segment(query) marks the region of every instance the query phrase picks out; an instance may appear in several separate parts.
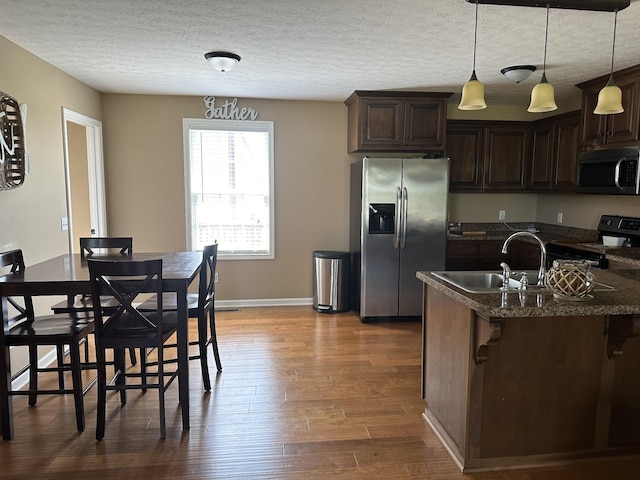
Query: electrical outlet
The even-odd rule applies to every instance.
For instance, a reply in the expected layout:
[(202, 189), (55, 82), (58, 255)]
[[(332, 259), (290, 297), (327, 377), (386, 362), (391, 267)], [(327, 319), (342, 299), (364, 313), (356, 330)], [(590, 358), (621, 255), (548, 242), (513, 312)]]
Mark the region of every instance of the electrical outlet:
[(68, 231), (68, 218), (66, 217), (61, 217), (61, 231)]
[(214, 281), (214, 283), (218, 283), (219, 279), (218, 274), (218, 272), (215, 272)]
[(499, 210), (498, 220), (504, 221), (506, 218), (506, 211), (504, 210)]
[(558, 212), (557, 215), (557, 223), (563, 223), (563, 214), (562, 212)]

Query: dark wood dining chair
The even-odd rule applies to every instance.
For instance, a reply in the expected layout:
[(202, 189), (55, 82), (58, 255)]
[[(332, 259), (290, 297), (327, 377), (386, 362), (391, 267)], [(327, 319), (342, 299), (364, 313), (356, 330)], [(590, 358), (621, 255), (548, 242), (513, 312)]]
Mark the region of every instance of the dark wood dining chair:
[[(37, 396), (41, 394), (73, 394), (75, 407), (77, 430), (82, 432), (85, 427), (83, 396), (95, 382), (91, 382), (84, 390), (82, 379), (82, 366), (80, 358), (80, 344), (94, 331), (94, 324), (91, 312), (75, 312), (67, 314), (55, 314), (39, 316), (34, 315), (33, 301), (31, 297), (2, 297), (2, 310), (9, 316), (5, 319), (4, 332), (5, 346), (24, 346), (28, 348), (29, 362), (26, 367), (15, 373), (11, 380), (29, 370), (29, 389), (10, 391), (8, 395), (29, 395), (29, 405), (36, 406)], [(25, 267), (22, 251), (18, 249), (0, 254), (0, 269), (9, 269), (10, 275), (24, 275)], [(71, 371), (72, 388), (66, 389), (63, 380), (58, 389), (38, 389), (38, 375), (45, 372), (56, 372), (60, 375)], [(38, 346), (55, 346), (57, 351), (57, 363), (55, 367), (38, 367)], [(64, 362), (64, 347), (69, 347), (70, 362)]]
[[(118, 255), (130, 257), (133, 253), (133, 237), (80, 237), (79, 242), (81, 258), (86, 259), (101, 255)], [(64, 314), (74, 312), (92, 312), (93, 308), (91, 300), (91, 295), (85, 294), (80, 295), (71, 295), (64, 301), (54, 304), (52, 307), (53, 312), (57, 314), (62, 313)], [(102, 303), (105, 308), (113, 308), (119, 304), (113, 299), (109, 298), (105, 298)], [(137, 362), (137, 358), (134, 350), (130, 350), (130, 361), (134, 366)], [(85, 361), (87, 361), (89, 355), (88, 348), (88, 342), (85, 345)]]
[[(216, 271), (218, 242), (204, 247), (199, 277), (198, 293), (187, 295), (188, 317), (197, 319), (198, 338), (189, 342), (189, 345), (198, 346), (198, 354), (190, 356), (190, 360), (200, 360), (204, 389), (209, 391), (211, 387), (207, 354), (207, 347), (211, 345), (218, 372), (222, 370), (222, 366), (218, 348), (215, 323), (215, 275)], [(173, 311), (177, 310), (176, 294), (164, 294), (162, 303), (164, 311)], [(156, 307), (156, 298), (151, 298), (139, 306), (140, 311), (153, 311)]]
[[(114, 255), (131, 256), (133, 253), (133, 237), (79, 237), (80, 254), (83, 259), (92, 257), (95, 255)], [(54, 313), (65, 313), (81, 311), (92, 311), (93, 307), (90, 295), (74, 295), (68, 297), (67, 301), (60, 302), (52, 306)], [(103, 302), (107, 308), (108, 303)], [(117, 301), (112, 303), (117, 306)]]
[[(177, 311), (162, 311), (162, 259), (137, 261), (88, 259), (88, 264), (90, 275), (95, 321), (96, 356), (98, 367), (98, 392), (96, 438), (101, 440), (105, 434), (107, 390), (116, 390), (120, 392), (120, 400), (122, 405), (126, 404), (126, 391), (130, 389), (140, 389), (144, 391), (150, 388), (158, 389), (159, 395), (160, 437), (166, 438), (165, 409), (165, 391), (178, 375), (178, 370), (165, 371), (165, 349), (171, 346), (166, 341), (177, 331)], [(126, 348), (153, 349), (157, 356), (156, 368), (145, 372), (138, 372), (125, 368), (124, 352)], [(136, 306), (139, 295), (148, 292), (154, 293), (157, 299), (154, 311), (142, 312)], [(114, 379), (107, 384), (106, 369), (106, 350), (113, 350), (113, 354), (116, 372)], [(114, 309), (104, 309), (101, 303), (106, 295), (118, 300), (118, 306)], [(139, 378), (138, 383), (127, 383), (127, 378)], [(140, 368), (146, 368), (145, 362), (140, 361)], [(157, 382), (151, 382), (150, 378), (157, 378)]]

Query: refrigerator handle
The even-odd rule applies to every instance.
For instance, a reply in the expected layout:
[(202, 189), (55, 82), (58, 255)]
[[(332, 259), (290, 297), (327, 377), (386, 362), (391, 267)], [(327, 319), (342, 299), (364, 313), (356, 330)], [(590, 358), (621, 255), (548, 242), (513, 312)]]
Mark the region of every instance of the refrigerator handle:
[(402, 224), (401, 219), (402, 197), (402, 193), (400, 187), (397, 187), (396, 209), (395, 220), (394, 243), (394, 248), (399, 250), (400, 246), (400, 242), (401, 228)]
[(406, 245), (407, 225), (407, 220), (408, 200), (407, 189), (408, 188), (404, 187), (402, 197), (402, 220), (401, 218), (402, 226), (401, 245), (401, 249), (404, 249)]

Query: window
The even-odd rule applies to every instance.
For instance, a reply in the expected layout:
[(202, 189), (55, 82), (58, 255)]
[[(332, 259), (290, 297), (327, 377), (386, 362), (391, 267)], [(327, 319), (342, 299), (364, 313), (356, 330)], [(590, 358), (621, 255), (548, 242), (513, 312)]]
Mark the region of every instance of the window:
[(274, 259), (273, 202), (273, 122), (190, 119), (183, 119), (184, 130), (187, 220), (188, 244), (192, 250), (202, 250), (205, 245), (218, 241), (219, 258), (250, 259)]

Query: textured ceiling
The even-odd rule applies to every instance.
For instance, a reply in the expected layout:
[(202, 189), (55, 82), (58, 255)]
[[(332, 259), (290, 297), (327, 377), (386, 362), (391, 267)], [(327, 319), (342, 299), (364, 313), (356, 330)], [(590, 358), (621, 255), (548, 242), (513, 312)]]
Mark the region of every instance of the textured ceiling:
[[(343, 100), (355, 89), (409, 89), (453, 92), (457, 96), (471, 72), (475, 5), (464, 0), (37, 0), (0, 0), (0, 34), (41, 58), (100, 91), (126, 93), (202, 95), (283, 99)], [(485, 85), (487, 102), (528, 104), (531, 87), (540, 79), (544, 44), (545, 8), (479, 5), (477, 76)], [(614, 13), (551, 9), (546, 75), (555, 88), (557, 100), (578, 94), (575, 84), (609, 72)], [(630, 7), (618, 13), (615, 70), (640, 63), (640, 1), (633, 0)], [(211, 50), (228, 50), (243, 57), (235, 69), (223, 74), (212, 69), (202, 55)], [(533, 64), (540, 69), (521, 85), (508, 82), (500, 73), (501, 68), (516, 64)]]

